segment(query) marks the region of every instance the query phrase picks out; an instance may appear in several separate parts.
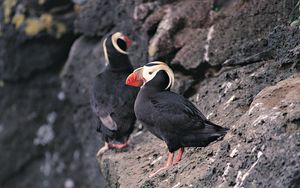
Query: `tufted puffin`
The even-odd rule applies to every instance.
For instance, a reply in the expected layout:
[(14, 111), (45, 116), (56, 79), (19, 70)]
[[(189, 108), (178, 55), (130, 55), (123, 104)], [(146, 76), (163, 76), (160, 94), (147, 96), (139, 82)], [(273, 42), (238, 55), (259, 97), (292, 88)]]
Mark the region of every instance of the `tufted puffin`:
[(133, 68), (130, 62), (127, 51), (131, 44), (131, 40), (125, 35), (119, 32), (117, 32), (107, 37), (103, 42), (103, 49), (106, 62), (105, 61), (106, 66), (103, 72), (97, 75), (94, 81), (90, 99), (93, 112), (97, 117), (98, 122), (97, 131), (101, 133), (105, 144), (97, 153), (98, 157), (110, 148), (115, 148), (120, 149), (128, 146), (128, 139), (133, 130), (136, 119), (134, 111), (134, 102), (139, 90), (138, 88), (124, 85), (127, 77), (133, 70)]
[[(170, 89), (174, 82), (174, 73), (165, 63), (156, 61), (149, 63), (142, 67), (137, 69), (127, 77), (125, 84), (136, 87), (141, 87), (134, 105), (134, 109), (137, 119), (143, 123), (151, 133), (166, 143), (169, 151), (167, 161), (165, 166), (154, 173), (150, 177), (165, 169), (167, 169), (174, 164), (178, 163), (181, 159), (184, 151), (184, 147), (202, 147), (206, 146), (211, 142), (225, 135), (228, 129), (217, 125), (209, 121), (197, 108), (194, 104), (184, 97), (175, 93), (170, 91)], [(173, 159), (175, 151), (179, 150), (174, 161)]]

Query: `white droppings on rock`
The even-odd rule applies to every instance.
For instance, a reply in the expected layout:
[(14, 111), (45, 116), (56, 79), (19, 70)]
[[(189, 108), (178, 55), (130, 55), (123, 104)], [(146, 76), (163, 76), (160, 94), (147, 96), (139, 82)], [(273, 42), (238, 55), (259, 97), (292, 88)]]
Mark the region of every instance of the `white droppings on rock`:
[(255, 145), (251, 151), (251, 153), (254, 153), (256, 151), (257, 147)]
[(248, 115), (250, 115), (255, 108), (260, 107), (264, 104), (262, 103), (257, 103), (251, 107), (248, 112)]
[(233, 149), (229, 156), (232, 158), (238, 155), (238, 149), (236, 149), (240, 147), (240, 144), (238, 144), (236, 148)]
[(239, 188), (239, 186), (241, 183), (242, 176), (242, 172), (240, 171), (239, 170), (235, 181), (236, 183), (237, 184), (233, 187), (235, 188)]
[(228, 175), (230, 167), (231, 164), (229, 163), (227, 163), (227, 165), (222, 176), (222, 177), (225, 182), (225, 177)]
[(235, 95), (231, 96), (231, 98), (227, 101), (226, 101), (223, 109), (226, 109), (235, 98)]
[(142, 131), (138, 131), (138, 132), (132, 135), (131, 137), (135, 137), (140, 135), (144, 132)]
[(75, 185), (74, 181), (70, 178), (69, 178), (65, 180), (64, 184), (64, 188), (74, 188), (75, 186)]
[(172, 187), (173, 188), (180, 187), (178, 186), (182, 183), (178, 182), (177, 184)]
[(233, 84), (231, 83), (233, 82), (224, 82), (221, 87), (223, 90), (224, 88), (224, 94), (226, 94)]
[(273, 121), (277, 119), (281, 114), (283, 112), (276, 112), (270, 116), (270, 120)]
[(207, 115), (207, 119), (209, 119), (213, 114), (213, 112), (212, 112)]
[(196, 96), (196, 101), (199, 101), (200, 100), (200, 96), (199, 92)]
[(210, 165), (216, 160), (214, 155), (213, 157), (212, 157), (208, 159), (209, 161), (209, 165)]
[(57, 96), (57, 97), (60, 101), (64, 101), (66, 97), (64, 92), (62, 91), (60, 91)]
[(214, 25), (212, 25), (209, 29), (207, 36), (206, 43), (204, 47), (205, 51), (204, 56), (204, 60), (208, 62), (209, 62), (209, 48), (210, 42), (213, 36), (214, 30)]
[(36, 134), (36, 137), (33, 142), (35, 146), (36, 145), (45, 145), (51, 142), (54, 138), (54, 132), (52, 126), (53, 125), (45, 124), (41, 126), (38, 130)]
[(268, 115), (261, 115), (256, 119), (254, 120), (252, 124), (253, 126), (257, 126), (261, 121), (266, 119), (267, 117), (268, 119)]
[(235, 184), (234, 188), (242, 188), (243, 186), (244, 181), (250, 174), (250, 173), (252, 170), (257, 164), (260, 158), (263, 154), (260, 150), (257, 155), (257, 159), (248, 170), (244, 173), (244, 175), (241, 174), (243, 173), (239, 171), (236, 179), (236, 186)]
[(292, 108), (296, 107), (295, 106), (295, 105), (296, 104), (292, 103), (287, 107)]
[(159, 157), (150, 163), (150, 165), (153, 165), (158, 162), (162, 159), (162, 156)]
[(55, 122), (57, 118), (57, 113), (56, 112), (52, 112), (47, 115), (47, 120), (48, 124), (49, 124), (53, 125)]
[(138, 123), (138, 129), (141, 130), (143, 129), (143, 125), (140, 123)]

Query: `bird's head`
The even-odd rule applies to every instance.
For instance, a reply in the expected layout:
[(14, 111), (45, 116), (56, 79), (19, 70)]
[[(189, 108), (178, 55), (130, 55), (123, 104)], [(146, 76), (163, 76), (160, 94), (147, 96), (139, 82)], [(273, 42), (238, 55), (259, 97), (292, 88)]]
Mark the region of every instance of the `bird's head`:
[(137, 87), (145, 86), (154, 87), (161, 90), (167, 90), (171, 88), (173, 86), (174, 82), (174, 74), (171, 68), (166, 64), (162, 62), (156, 61), (155, 61), (144, 65), (144, 66), (137, 69), (127, 77), (126, 81), (126, 85)]
[(108, 36), (103, 42), (103, 48), (106, 62), (107, 64), (109, 62), (109, 58), (113, 56), (118, 56), (127, 55), (128, 53), (127, 51), (130, 47), (132, 43), (128, 36), (120, 32), (116, 32)]

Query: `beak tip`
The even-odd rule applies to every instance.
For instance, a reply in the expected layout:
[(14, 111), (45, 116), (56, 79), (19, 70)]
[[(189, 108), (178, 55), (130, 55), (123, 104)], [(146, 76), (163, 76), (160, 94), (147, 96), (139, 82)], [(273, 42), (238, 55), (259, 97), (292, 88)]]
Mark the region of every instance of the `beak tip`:
[(139, 79), (138, 78), (137, 74), (138, 73), (134, 72), (130, 74), (127, 78), (125, 82), (125, 85), (136, 87), (140, 87), (143, 83), (143, 81)]

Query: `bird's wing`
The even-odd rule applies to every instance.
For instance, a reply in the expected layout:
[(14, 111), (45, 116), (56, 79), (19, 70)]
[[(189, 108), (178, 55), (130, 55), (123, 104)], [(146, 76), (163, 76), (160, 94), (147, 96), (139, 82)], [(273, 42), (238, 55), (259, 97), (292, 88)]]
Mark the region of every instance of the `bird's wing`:
[(103, 81), (103, 77), (105, 77), (105, 71), (104, 73), (100, 73), (96, 78), (94, 82), (93, 90), (91, 92), (90, 102), (92, 107), (93, 112), (95, 113), (102, 125), (109, 129), (110, 130), (117, 130), (117, 125), (112, 116), (113, 116), (114, 111), (113, 107), (114, 105), (113, 103), (114, 101), (112, 96), (108, 94), (112, 90)]
[[(91, 101), (93, 111), (98, 117), (102, 124), (106, 127), (111, 130), (118, 130), (118, 124), (123, 123), (125, 119), (129, 121), (136, 121), (134, 120), (130, 117), (134, 115), (133, 109), (134, 99), (137, 94), (138, 90), (135, 88), (130, 88), (124, 85), (125, 81), (118, 84), (112, 83), (114, 84), (103, 83), (101, 76), (100, 74), (95, 82), (94, 89), (92, 92)], [(131, 102), (133, 104), (127, 104)]]
[(108, 116), (100, 116), (99, 118), (103, 125), (109, 129), (112, 130), (117, 130), (117, 126), (116, 122), (112, 119), (111, 115), (106, 115)]
[(172, 92), (167, 91), (159, 94), (150, 100), (151, 102), (154, 108), (155, 108), (154, 121), (159, 121), (163, 124), (178, 129), (176, 130), (195, 129), (204, 128), (206, 119), (204, 115), (199, 111), (195, 105), (188, 100), (182, 96)]

